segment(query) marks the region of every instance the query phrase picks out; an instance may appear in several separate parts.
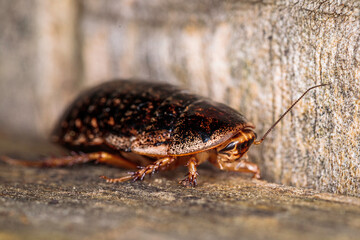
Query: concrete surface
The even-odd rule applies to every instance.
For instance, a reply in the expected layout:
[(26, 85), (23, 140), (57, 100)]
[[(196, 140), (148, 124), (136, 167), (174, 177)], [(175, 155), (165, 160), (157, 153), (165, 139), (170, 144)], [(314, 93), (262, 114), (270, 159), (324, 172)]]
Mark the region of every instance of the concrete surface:
[[(360, 199), (274, 184), (259, 180), (250, 180), (248, 176), (232, 173), (222, 172), (208, 165), (200, 167), (199, 185), (195, 188), (189, 188), (178, 185), (177, 180), (182, 179), (185, 172), (183, 168), (155, 175), (151, 179), (147, 178), (142, 182), (128, 182), (120, 184), (109, 184), (98, 178), (100, 175), (117, 176), (125, 174), (126, 170), (97, 165), (89, 164), (68, 168), (42, 169), (10, 166), (0, 162), (0, 239), (5, 240), (30, 239), (163, 239), (328, 239), (357, 239), (360, 235)], [(15, 139), (0, 138), (0, 154), (10, 154), (34, 159), (39, 158), (39, 152), (49, 154), (55, 152), (54, 147), (45, 143)]]

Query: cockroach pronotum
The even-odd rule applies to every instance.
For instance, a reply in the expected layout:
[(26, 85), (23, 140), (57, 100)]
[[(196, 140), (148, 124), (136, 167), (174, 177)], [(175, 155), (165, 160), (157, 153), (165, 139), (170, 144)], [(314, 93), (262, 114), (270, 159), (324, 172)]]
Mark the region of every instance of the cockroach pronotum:
[(65, 166), (92, 161), (130, 169), (139, 169), (128, 175), (118, 178), (110, 178), (102, 176), (107, 182), (115, 183), (130, 180), (142, 180), (145, 176), (161, 170), (172, 169), (180, 165), (185, 165), (189, 168), (187, 177), (179, 182), (185, 185), (195, 186), (197, 182), (197, 166), (207, 160), (214, 165), (222, 170), (251, 173), (255, 179), (260, 178), (260, 171), (257, 165), (247, 161), (246, 153), (252, 144), (261, 144), (268, 134), (277, 124), (309, 90), (329, 84), (322, 84), (314, 86), (305, 91), (269, 129), (260, 140), (256, 140), (257, 136), (254, 130), (255, 126), (251, 123), (240, 113), (225, 105), (168, 84), (121, 80), (104, 83), (85, 92), (76, 99), (60, 120), (52, 135), (52, 140), (78, 153), (70, 156), (60, 157), (50, 157), (39, 162), (19, 160), (6, 157), (1, 158), (11, 164), (42, 167), (52, 167)]

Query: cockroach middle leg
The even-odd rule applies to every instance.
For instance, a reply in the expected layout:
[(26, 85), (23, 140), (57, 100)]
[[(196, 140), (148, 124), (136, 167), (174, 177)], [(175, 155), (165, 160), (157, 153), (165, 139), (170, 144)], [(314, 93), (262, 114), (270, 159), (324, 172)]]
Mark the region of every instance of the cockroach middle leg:
[(179, 182), (181, 184), (185, 185), (189, 185), (193, 187), (195, 187), (197, 184), (197, 178), (198, 174), (197, 169), (197, 162), (195, 157), (193, 157), (188, 160), (187, 165), (189, 172), (187, 175), (187, 177)]
[(101, 152), (87, 153), (77, 153), (72, 155), (60, 157), (48, 157), (41, 161), (31, 161), (16, 159), (11, 158), (3, 155), (0, 159), (3, 161), (12, 165), (17, 165), (39, 167), (56, 167), (71, 166), (76, 164), (87, 163), (85, 162), (95, 161), (98, 163), (103, 163), (114, 166), (119, 167), (131, 169), (136, 169), (137, 165), (125, 159), (120, 156), (100, 151)]
[(160, 170), (164, 170), (166, 169), (174, 163), (175, 159), (176, 158), (170, 157), (167, 157), (159, 159), (152, 164), (145, 166), (147, 167), (142, 168), (135, 172), (129, 175), (119, 178), (109, 178), (105, 176), (101, 176), (101, 178), (105, 179), (106, 181), (111, 183), (122, 182), (130, 180), (136, 181), (139, 180), (143, 180), (146, 175), (152, 174)]

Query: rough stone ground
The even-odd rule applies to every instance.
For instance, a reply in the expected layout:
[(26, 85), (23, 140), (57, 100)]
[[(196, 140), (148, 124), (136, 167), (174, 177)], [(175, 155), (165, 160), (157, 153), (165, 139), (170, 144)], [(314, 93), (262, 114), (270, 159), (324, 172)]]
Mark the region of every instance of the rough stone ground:
[[(0, 240), (25, 239), (183, 239), (357, 239), (360, 235), (360, 198), (321, 193), (311, 190), (283, 186), (262, 181), (250, 180), (248, 176), (224, 172), (214, 169), (208, 164), (200, 168), (199, 186), (195, 188), (186, 188), (177, 184), (177, 180), (183, 177), (185, 168), (158, 174), (151, 179), (147, 178), (142, 182), (115, 184), (108, 184), (97, 177), (101, 175), (114, 176), (124, 175), (126, 171), (104, 166), (88, 164), (69, 168), (41, 169), (10, 166), (0, 162)], [(33, 158), (41, 152), (47, 154), (54, 151), (52, 147), (40, 142), (22, 143), (19, 139), (11, 140), (0, 137), (0, 154), (11, 153)]]

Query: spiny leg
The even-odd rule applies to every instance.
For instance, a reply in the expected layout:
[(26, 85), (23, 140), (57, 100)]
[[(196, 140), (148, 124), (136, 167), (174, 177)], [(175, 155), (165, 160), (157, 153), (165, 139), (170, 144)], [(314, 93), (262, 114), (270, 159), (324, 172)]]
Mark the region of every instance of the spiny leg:
[(71, 166), (75, 164), (79, 164), (88, 162), (95, 161), (99, 163), (103, 163), (114, 166), (132, 169), (136, 169), (138, 165), (121, 157), (122, 156), (99, 151), (101, 152), (88, 153), (84, 153), (74, 154), (69, 156), (59, 157), (48, 157), (41, 161), (31, 161), (15, 159), (5, 156), (0, 157), (1, 160), (12, 165), (30, 166), (37, 167), (54, 167)]
[(197, 162), (195, 157), (193, 157), (189, 159), (186, 165), (188, 168), (189, 172), (186, 178), (180, 181), (179, 184), (188, 185), (195, 187), (197, 184), (197, 175), (198, 177), (197, 168)]
[(156, 161), (152, 164), (148, 165), (145, 167), (127, 176), (126, 176), (119, 178), (109, 178), (105, 176), (101, 176), (101, 178), (105, 179), (106, 181), (111, 183), (122, 182), (130, 180), (136, 181), (137, 180), (143, 180), (146, 175), (155, 173), (156, 172), (160, 170), (164, 170), (170, 166), (175, 160), (175, 158), (171, 157), (165, 157), (167, 158), (163, 158)]
[(236, 161), (228, 163), (218, 162), (210, 162), (214, 165), (222, 170), (240, 172), (244, 172), (251, 173), (253, 174), (252, 178), (259, 179), (260, 179), (260, 170), (257, 164), (249, 162), (244, 160), (239, 160), (241, 161)]

